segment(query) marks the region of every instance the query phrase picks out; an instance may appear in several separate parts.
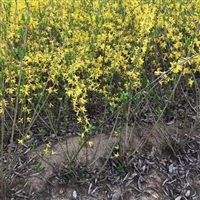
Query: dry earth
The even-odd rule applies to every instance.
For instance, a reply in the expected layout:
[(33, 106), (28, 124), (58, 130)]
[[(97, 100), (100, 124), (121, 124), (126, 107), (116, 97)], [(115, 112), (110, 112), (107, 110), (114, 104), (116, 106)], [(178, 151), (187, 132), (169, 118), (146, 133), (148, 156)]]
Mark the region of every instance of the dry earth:
[[(74, 173), (69, 171), (69, 164), (68, 160), (69, 156), (74, 154), (76, 149), (81, 148), (78, 144), (79, 137), (77, 136), (66, 138), (59, 141), (59, 139), (51, 139), (52, 149), (57, 153), (54, 155), (46, 154), (43, 160), (36, 155), (44, 150), (45, 146), (44, 144), (37, 147), (35, 153), (27, 153), (26, 156), (21, 158), (21, 163), (23, 160), (29, 161), (24, 168), (19, 170), (14, 174), (11, 186), (13, 194), (9, 199), (18, 200), (24, 199), (41, 200), (62, 200), (79, 199), (83, 200), (106, 199), (119, 200), (117, 199), (132, 200), (162, 200), (173, 199), (177, 200), (186, 199), (200, 199), (200, 166), (200, 144), (199, 133), (195, 132), (194, 136), (186, 140), (190, 143), (184, 146), (174, 155), (170, 148), (171, 146), (175, 149), (181, 146), (179, 142), (190, 132), (188, 128), (178, 129), (178, 122), (170, 125), (161, 125), (154, 127), (150, 125), (123, 128), (121, 141), (127, 146), (123, 158), (117, 159), (112, 156), (108, 159), (104, 169), (100, 174), (99, 172), (109, 155), (114, 145), (119, 142), (119, 138), (109, 133), (99, 134), (92, 136), (93, 148), (87, 146), (81, 149), (74, 166), (76, 170)], [(37, 172), (34, 170), (34, 166), (41, 161), (41, 171)], [(121, 172), (118, 167), (120, 163), (128, 165)], [(79, 172), (83, 173), (85, 179), (80, 179), (81, 174)], [(124, 135), (127, 135), (129, 140), (125, 141)], [(86, 162), (91, 164), (86, 169)], [(135, 149), (132, 155), (130, 149)], [(79, 183), (83, 180), (87, 180), (83, 183)], [(91, 177), (95, 177), (92, 181)]]

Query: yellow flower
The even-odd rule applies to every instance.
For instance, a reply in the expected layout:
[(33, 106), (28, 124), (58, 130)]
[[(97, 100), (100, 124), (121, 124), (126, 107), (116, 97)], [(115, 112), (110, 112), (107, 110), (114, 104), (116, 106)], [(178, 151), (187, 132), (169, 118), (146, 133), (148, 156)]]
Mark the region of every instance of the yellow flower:
[(45, 90), (50, 94), (53, 92), (53, 87), (49, 87), (49, 88)]
[(25, 137), (26, 139), (30, 139), (30, 135), (28, 133)]
[(117, 158), (119, 157), (119, 152), (118, 152), (114, 154), (114, 157)]
[(49, 148), (51, 147), (51, 143), (50, 142), (46, 144), (46, 148), (50, 149)]
[(79, 109), (79, 110), (81, 113), (85, 113), (86, 112), (86, 108), (83, 106), (82, 105)]
[(23, 123), (23, 118), (19, 118), (18, 123)]
[(85, 124), (89, 124), (89, 122), (88, 118), (84, 116), (84, 118)]
[(77, 122), (78, 124), (82, 123), (82, 118), (80, 117), (77, 118)]
[(81, 133), (81, 138), (83, 139), (85, 134), (83, 133)]
[(79, 100), (79, 102), (82, 106), (83, 105), (87, 102), (82, 96)]
[(13, 88), (8, 88), (7, 90), (6, 88), (6, 93), (9, 94), (13, 94), (14, 90)]
[(51, 108), (53, 107), (53, 104), (51, 103), (49, 103), (48, 107)]
[(89, 132), (88, 128), (85, 126), (84, 125), (84, 130), (87, 134)]
[(56, 152), (52, 150), (51, 154), (54, 155), (56, 154)]
[(195, 81), (190, 78), (188, 81), (188, 84), (191, 88), (192, 86), (194, 82)]
[(55, 89), (54, 87), (53, 91), (56, 95), (58, 90), (59, 89)]
[(183, 75), (188, 74), (192, 73), (191, 72), (191, 70), (190, 69), (186, 67), (186, 68), (183, 69)]
[(30, 103), (32, 103), (32, 98), (29, 98), (26, 100)]
[(7, 107), (8, 103), (8, 100), (7, 102), (4, 98), (2, 101), (5, 107)]
[(23, 106), (22, 108), (22, 112), (26, 113), (28, 108), (26, 107), (28, 106)]
[(24, 145), (24, 141), (22, 139), (18, 139), (18, 144), (23, 145)]
[(88, 141), (88, 144), (91, 149), (93, 146), (93, 142), (92, 141)]
[(182, 70), (182, 66), (180, 65), (175, 66), (172, 70), (174, 72), (172, 73), (177, 73), (181, 71)]
[(118, 131), (115, 131), (115, 135), (116, 137), (120, 136), (120, 130), (116, 130)]
[(159, 67), (154, 73), (157, 77), (158, 76), (162, 74), (162, 73)]
[(29, 117), (26, 118), (27, 122), (31, 122), (31, 118)]
[(4, 108), (3, 110), (2, 106), (0, 106), (0, 114), (3, 114), (4, 112)]
[(49, 149), (47, 148), (43, 150), (46, 155), (49, 151)]
[(119, 149), (119, 145), (116, 145), (115, 148), (117, 151)]
[(27, 114), (30, 114), (31, 110), (32, 109), (27, 109)]

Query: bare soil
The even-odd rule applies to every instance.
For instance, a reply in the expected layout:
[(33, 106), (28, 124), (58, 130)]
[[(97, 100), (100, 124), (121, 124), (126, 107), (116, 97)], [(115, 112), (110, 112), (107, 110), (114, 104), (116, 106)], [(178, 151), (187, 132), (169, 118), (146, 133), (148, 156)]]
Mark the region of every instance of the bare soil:
[[(120, 199), (129, 200), (162, 200), (173, 199), (177, 200), (186, 199), (200, 199), (200, 131), (196, 130), (193, 135), (188, 136), (190, 129), (185, 127), (180, 129), (177, 122), (168, 126), (161, 124), (156, 126), (148, 125), (133, 127), (128, 126), (123, 128), (121, 136), (117, 137), (109, 132), (92, 136), (93, 145), (92, 149), (87, 145), (81, 149), (74, 163), (73, 168), (76, 171), (70, 171), (69, 157), (76, 154), (76, 150), (80, 148), (78, 144), (79, 136), (75, 136), (49, 139), (52, 145), (51, 150), (56, 151), (55, 155), (48, 154), (41, 158), (37, 156), (46, 148), (44, 144), (37, 147), (35, 152), (31, 151), (23, 158), (27, 164), (13, 175), (13, 180), (11, 184), (12, 194), (8, 199), (63, 200), (77, 199), (82, 200), (109, 199), (116, 200)], [(121, 157), (115, 158), (110, 152), (114, 150), (114, 146), (119, 143), (124, 143), (120, 146), (125, 146), (125, 149), (120, 149)], [(35, 172), (35, 166), (41, 162), (41, 169)], [(182, 145), (181, 142), (186, 137), (187, 143)]]

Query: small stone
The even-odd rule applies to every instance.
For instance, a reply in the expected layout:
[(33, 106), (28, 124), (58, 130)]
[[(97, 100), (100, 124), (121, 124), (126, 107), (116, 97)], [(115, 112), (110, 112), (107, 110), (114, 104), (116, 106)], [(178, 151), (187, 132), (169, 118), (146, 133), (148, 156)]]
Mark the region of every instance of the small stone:
[(60, 189), (59, 192), (59, 193), (61, 196), (64, 192), (64, 190)]
[(76, 191), (74, 189), (73, 194), (73, 198), (77, 199), (78, 195)]
[(188, 190), (185, 195), (187, 197), (191, 196), (190, 195), (190, 190)]
[(173, 162), (170, 166), (169, 164), (169, 173), (173, 173), (173, 167), (174, 169)]
[(174, 199), (176, 200), (181, 200), (182, 198), (182, 196), (179, 196)]

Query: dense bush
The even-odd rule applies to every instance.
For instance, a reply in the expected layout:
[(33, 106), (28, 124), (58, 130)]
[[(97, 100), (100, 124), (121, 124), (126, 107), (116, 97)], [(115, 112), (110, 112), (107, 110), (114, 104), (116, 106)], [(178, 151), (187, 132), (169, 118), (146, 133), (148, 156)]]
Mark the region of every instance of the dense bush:
[[(102, 105), (107, 105), (111, 112), (113, 112), (137, 94), (147, 94), (154, 83), (159, 82), (161, 88), (169, 84), (176, 86), (180, 78), (184, 80), (185, 88), (191, 88), (198, 84), (195, 78), (199, 76), (200, 70), (200, 57), (199, 53), (200, 43), (200, 0), (171, 1), (173, 0), (160, 1), (128, 0), (48, 0), (2, 0), (0, 4), (0, 64), (1, 70), (0, 83), (0, 111), (2, 122), (2, 136), (5, 129), (11, 132), (11, 143), (16, 129), (20, 132), (19, 143), (23, 144), (23, 140), (28, 139), (28, 132), (40, 115), (44, 118), (44, 114), (53, 113), (60, 116), (56, 120), (64, 118), (70, 107), (76, 113), (77, 121), (82, 127), (81, 139), (92, 127), (88, 113), (88, 107), (97, 102)], [(167, 93), (169, 101), (174, 90), (170, 89)], [(11, 130), (7, 126), (10, 120), (12, 126)]]
[[(1, 83), (1, 115), (5, 109), (15, 107), (17, 97), (21, 111), (17, 116), (16, 122), (20, 124), (30, 123), (33, 119), (33, 110), (44, 98), (49, 107), (53, 107), (61, 101), (66, 96), (70, 97), (74, 110), (77, 114), (78, 122), (85, 124), (85, 132), (88, 124), (86, 104), (90, 93), (98, 93), (108, 101), (118, 103), (122, 92), (127, 93), (139, 90), (154, 79), (153, 73), (161, 76), (165, 71), (170, 70), (171, 74), (165, 74), (160, 84), (175, 80), (176, 74), (188, 75), (188, 85), (192, 86), (194, 81), (191, 75), (200, 71), (200, 59), (197, 55), (200, 43), (199, 17), (200, 13), (198, 6), (199, 1), (184, 1), (180, 2), (166, 1), (159, 3), (154, 3), (150, 1), (118, 1), (114, 0), (106, 1), (66, 1), (44, 0), (42, 1), (2, 1), (1, 6)], [(194, 59), (186, 59), (195, 55)], [(49, 96), (53, 97), (49, 103)]]

